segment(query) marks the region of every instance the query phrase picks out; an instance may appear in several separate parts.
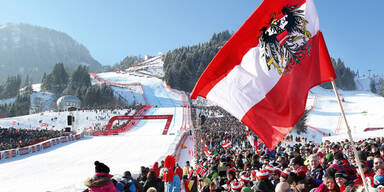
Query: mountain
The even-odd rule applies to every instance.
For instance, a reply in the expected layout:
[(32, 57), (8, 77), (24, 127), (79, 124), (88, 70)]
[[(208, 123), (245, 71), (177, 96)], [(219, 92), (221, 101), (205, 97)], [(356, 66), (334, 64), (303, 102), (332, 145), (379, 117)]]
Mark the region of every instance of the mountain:
[(102, 68), (101, 64), (91, 56), (88, 49), (83, 45), (77, 42), (65, 33), (42, 27), (35, 26), (27, 24), (14, 24), (10, 23), (5, 25), (0, 25), (0, 82), (5, 80), (9, 76), (13, 76), (19, 73), (24, 78), (26, 74), (29, 74), (33, 82), (40, 82), (43, 74), (45, 72), (49, 73), (57, 62), (62, 62), (67, 67), (67, 71), (72, 72), (78, 64), (89, 66), (89, 71), (94, 72), (100, 71)]

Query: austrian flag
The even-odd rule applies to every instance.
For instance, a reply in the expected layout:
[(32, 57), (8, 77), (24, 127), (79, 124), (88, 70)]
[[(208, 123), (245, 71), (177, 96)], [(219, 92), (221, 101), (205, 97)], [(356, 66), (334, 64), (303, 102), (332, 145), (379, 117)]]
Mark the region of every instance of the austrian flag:
[(224, 149), (228, 149), (232, 147), (231, 142), (229, 140), (225, 140), (222, 145), (221, 143), (221, 145)]
[(313, 87), (323, 82), (332, 80), (336, 78), (329, 54), (319, 27), (318, 15), (312, 0), (264, 0), (257, 9), (222, 48), (204, 71), (191, 93), (191, 98), (196, 99), (198, 95), (216, 103), (237, 118), (257, 134), (269, 149), (273, 149), (291, 130), (304, 113), (308, 91)]

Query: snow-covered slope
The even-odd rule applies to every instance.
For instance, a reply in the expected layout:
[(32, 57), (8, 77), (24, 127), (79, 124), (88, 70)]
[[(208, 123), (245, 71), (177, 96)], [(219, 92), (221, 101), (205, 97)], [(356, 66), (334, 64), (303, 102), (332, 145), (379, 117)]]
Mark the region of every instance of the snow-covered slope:
[[(81, 191), (85, 189), (84, 180), (94, 174), (94, 161), (98, 160), (108, 165), (113, 175), (121, 176), (123, 172), (128, 170), (135, 174), (139, 173), (140, 166), (150, 166), (156, 161), (164, 159), (165, 155), (173, 153), (177, 143), (182, 135), (181, 127), (185, 124), (185, 119), (183, 105), (185, 105), (185, 96), (180, 92), (166, 88), (162, 81), (154, 76), (159, 74), (156, 70), (145, 70), (146, 76), (142, 72), (133, 71), (129, 73), (101, 73), (96, 75), (109, 83), (116, 84), (120, 83), (125, 84), (137, 83), (137, 85), (127, 86), (114, 86), (115, 95), (122, 98), (128, 102), (144, 103), (154, 106), (145, 114), (150, 115), (174, 115), (167, 135), (162, 135), (167, 120), (141, 120), (134, 128), (127, 132), (116, 136), (88, 136), (81, 140), (57, 145), (47, 150), (13, 158), (0, 160), (0, 179), (2, 184), (1, 191)], [(60, 130), (66, 126), (67, 115), (75, 116), (74, 129), (78, 132), (91, 128), (98, 129), (107, 123), (111, 117), (124, 114), (127, 110), (104, 110), (100, 111), (89, 110), (85, 111), (61, 112), (44, 112), (20, 117), (0, 119), (0, 127), (8, 127), (38, 129), (36, 128)], [(190, 159), (189, 154), (184, 150), (182, 159)], [(188, 146), (193, 147), (190, 139)], [(41, 127), (44, 123), (49, 126)]]
[[(140, 165), (149, 166), (158, 161), (171, 151), (170, 146), (178, 141), (179, 135), (160, 135), (166, 121), (162, 120), (155, 120), (153, 121), (143, 121), (137, 125), (135, 129), (122, 135), (103, 137), (86, 137), (85, 139), (63, 145), (28, 156), (23, 156), (12, 159), (0, 161), (0, 180), (2, 180), (2, 187), (1, 191), (22, 191), (26, 190), (31, 191), (81, 191), (86, 188), (83, 183), (86, 178), (94, 175), (94, 166), (93, 162), (97, 160), (107, 164), (111, 170), (111, 174), (119, 175), (128, 170), (134, 173), (139, 173)], [(176, 110), (172, 108), (152, 109), (150, 114), (175, 114)], [(181, 124), (180, 116), (176, 115), (173, 123), (170, 127), (177, 127), (173, 124)]]

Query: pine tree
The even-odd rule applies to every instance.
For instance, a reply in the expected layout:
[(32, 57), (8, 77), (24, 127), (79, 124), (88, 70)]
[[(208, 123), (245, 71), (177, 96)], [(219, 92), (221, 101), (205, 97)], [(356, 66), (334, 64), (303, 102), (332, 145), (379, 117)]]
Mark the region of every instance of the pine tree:
[(1, 84), (2, 89), (0, 90), (2, 90), (0, 94), (0, 99), (5, 99), (9, 98), (16, 97), (19, 92), (19, 90), (21, 86), (21, 79), (20, 75), (16, 75), (18, 76), (12, 76), (8, 77), (6, 82), (2, 85)]
[(193, 46), (182, 47), (167, 53), (164, 58), (164, 79), (168, 85), (174, 88), (190, 92), (193, 88), (196, 82), (209, 63), (226, 41), (230, 38), (232, 34), (228, 30), (217, 34), (213, 34), (212, 38), (206, 43)]
[(376, 87), (376, 83), (374, 79), (371, 79), (370, 82), (370, 89), (372, 93), (377, 93)]
[(25, 91), (27, 94), (31, 94), (33, 90), (32, 88), (32, 84), (28, 73), (27, 75), (24, 82), (24, 87)]
[(308, 112), (306, 109), (303, 115), (300, 119), (296, 124), (295, 127), (296, 131), (298, 134), (305, 133), (306, 133), (307, 129), (306, 123), (308, 114)]
[(55, 92), (55, 93), (60, 94), (67, 86), (69, 78), (67, 73), (64, 67), (64, 64), (62, 63), (56, 63), (53, 69), (50, 74), (46, 75), (46, 74), (43, 75), (42, 84), (42, 86), (41, 84), (43, 90)]

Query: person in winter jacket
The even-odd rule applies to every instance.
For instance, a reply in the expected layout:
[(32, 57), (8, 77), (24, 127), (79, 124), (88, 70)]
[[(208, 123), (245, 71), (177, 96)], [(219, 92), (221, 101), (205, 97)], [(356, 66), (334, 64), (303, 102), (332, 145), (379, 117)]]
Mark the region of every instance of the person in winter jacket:
[[(374, 185), (374, 178), (373, 178), (375, 174), (374, 172), (370, 170), (369, 165), (367, 161), (361, 161), (361, 166), (364, 172), (365, 180), (366, 178), (366, 183), (371, 187), (375, 186)], [(362, 177), (360, 173), (359, 169), (356, 169), (358, 174), (357, 173), (357, 178), (354, 183), (354, 185), (363, 185), (363, 182)]]
[(133, 192), (137, 190), (138, 191), (143, 191), (143, 187), (141, 183), (138, 181), (132, 178), (130, 171), (125, 171), (124, 174), (123, 179), (125, 187), (124, 186), (124, 191)]
[(167, 192), (180, 192), (181, 190), (181, 178), (176, 174), (174, 169), (175, 165), (175, 158), (171, 155), (169, 155), (165, 158), (164, 163), (164, 175), (163, 179), (164, 183), (164, 191)]
[(344, 192), (347, 187), (347, 186), (351, 184), (351, 180), (350, 179), (345, 171), (337, 171), (335, 175), (335, 180), (340, 190), (340, 192)]
[(92, 178), (88, 178), (85, 182), (85, 184), (88, 188), (88, 192), (118, 192), (118, 190), (116, 189), (114, 184), (111, 179), (113, 176), (109, 174), (110, 170), (109, 167), (102, 163), (98, 161), (94, 161), (95, 167), (95, 174)]
[(316, 181), (318, 187), (323, 181), (324, 171), (319, 162), (319, 156), (315, 154), (311, 154), (309, 158), (309, 169), (307, 173), (307, 175), (311, 177)]
[(147, 175), (147, 179), (145, 183), (144, 184), (143, 189), (144, 187), (144, 192), (148, 190), (149, 188), (154, 187), (158, 192), (162, 192), (164, 191), (164, 187), (163, 183), (160, 179), (156, 177), (156, 175), (155, 171), (151, 170)]
[(318, 188), (316, 188), (315, 192), (339, 192), (339, 189), (333, 176), (328, 176), (324, 177), (323, 185), (322, 183)]

